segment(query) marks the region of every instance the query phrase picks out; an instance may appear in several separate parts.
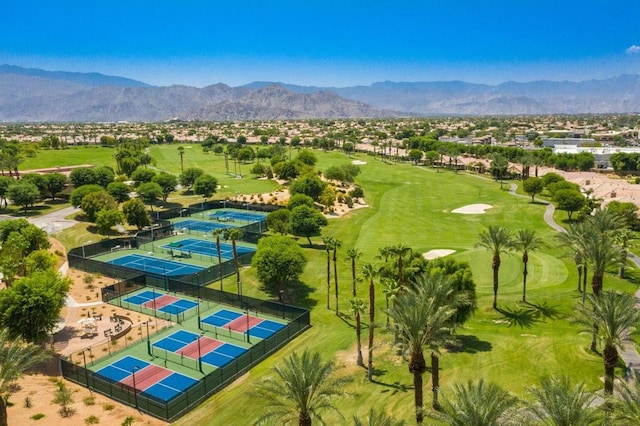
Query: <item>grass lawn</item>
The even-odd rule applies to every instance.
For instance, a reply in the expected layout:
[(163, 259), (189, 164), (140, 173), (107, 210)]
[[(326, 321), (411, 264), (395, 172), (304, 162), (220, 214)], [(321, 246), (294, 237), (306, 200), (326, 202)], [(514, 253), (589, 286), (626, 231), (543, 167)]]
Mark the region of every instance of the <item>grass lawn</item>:
[[(340, 317), (326, 307), (326, 255), (319, 236), (312, 238), (316, 246), (304, 249), (310, 260), (301, 280), (306, 285), (288, 302), (311, 308), (312, 328), (234, 383), (179, 420), (176, 425), (208, 425), (247, 424), (253, 422), (265, 409), (262, 401), (251, 394), (252, 384), (271, 374), (270, 369), (293, 351), (308, 349), (319, 351), (325, 359), (332, 358), (342, 366), (342, 374), (353, 376), (349, 397), (338, 400), (337, 404), (346, 420), (330, 413), (325, 418), (326, 424), (346, 424), (354, 414), (364, 416), (371, 407), (383, 409), (412, 424), (414, 420), (412, 378), (401, 355), (391, 344), (392, 333), (385, 328), (384, 301), (381, 285), (377, 286), (376, 346), (374, 351), (375, 383), (366, 381), (366, 370), (355, 366), (355, 341), (354, 322), (348, 310), (351, 284), (350, 264), (346, 257), (346, 250), (355, 246), (364, 253), (358, 263), (379, 262), (375, 257), (380, 247), (402, 243), (421, 253), (434, 249), (452, 249), (456, 259), (470, 262), (477, 287), (479, 310), (457, 333), (465, 346), (455, 353), (444, 353), (441, 358), (441, 389), (444, 394), (456, 382), (484, 377), (522, 397), (527, 397), (526, 388), (538, 383), (541, 376), (548, 374), (569, 374), (573, 380), (584, 380), (591, 389), (601, 389), (602, 359), (588, 352), (590, 334), (582, 333), (568, 320), (578, 299), (576, 267), (554, 240), (555, 232), (543, 222), (544, 205), (530, 203), (529, 199), (511, 195), (496, 182), (461, 172), (440, 171), (408, 165), (394, 165), (363, 155), (356, 158), (367, 162), (357, 180), (364, 190), (370, 208), (357, 210), (342, 219), (331, 219), (322, 234), (334, 236), (342, 241), (338, 264), (340, 284)], [(479, 233), (490, 224), (504, 225), (514, 231), (520, 228), (532, 228), (546, 241), (550, 247), (530, 255), (527, 304), (521, 303), (522, 264), (518, 253), (503, 256), (500, 272), (499, 313), (491, 309), (492, 295), (491, 257), (488, 251), (475, 247)], [(262, 298), (270, 297), (261, 290), (254, 270), (248, 268), (242, 272), (245, 294)], [(319, 170), (354, 160), (342, 154), (316, 152)], [(451, 210), (476, 202), (494, 206), (481, 215), (452, 214)], [(604, 289), (635, 290), (636, 286), (607, 273)], [(201, 154), (193, 164), (209, 164), (214, 174), (221, 164), (213, 154)], [(430, 407), (430, 378), (427, 372), (424, 378), (425, 406)], [(155, 151), (172, 153), (177, 146), (154, 146), (151, 153), (156, 158)], [(235, 282), (231, 278), (224, 281), (225, 290), (234, 291)], [(173, 168), (180, 162), (158, 158), (158, 167), (162, 168), (165, 161), (174, 161)], [(359, 285), (359, 297), (366, 298), (366, 287)], [(185, 167), (192, 165), (187, 149)], [(71, 236), (62, 240), (66, 243), (79, 239)]]

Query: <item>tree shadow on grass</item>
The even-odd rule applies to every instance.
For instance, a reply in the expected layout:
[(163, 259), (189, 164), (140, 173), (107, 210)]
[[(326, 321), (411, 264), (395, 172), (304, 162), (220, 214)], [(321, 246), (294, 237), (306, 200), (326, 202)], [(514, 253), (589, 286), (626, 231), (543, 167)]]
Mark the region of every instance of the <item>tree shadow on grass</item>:
[[(406, 393), (414, 387), (400, 382), (396, 381), (392, 383), (387, 383), (379, 380), (376, 378), (383, 377), (386, 373), (388, 371), (374, 368), (374, 377), (372, 381), (374, 384), (388, 388), (389, 389), (382, 390), (381, 393), (387, 393), (391, 392), (391, 395), (395, 395), (399, 393)], [(366, 367), (365, 372), (366, 374)]]
[(491, 342), (479, 340), (476, 335), (457, 335), (456, 337), (460, 343), (447, 348), (450, 352), (458, 352), (474, 354), (480, 352), (488, 352), (492, 350), (492, 346)]
[(557, 306), (553, 306), (549, 305), (547, 301), (538, 304), (527, 302), (523, 302), (528, 306), (536, 310), (540, 315), (545, 322), (548, 319), (552, 320), (559, 319), (563, 318), (564, 316), (557, 308)]
[[(296, 281), (289, 284), (282, 294), (282, 301), (286, 304), (293, 305), (309, 309), (317, 305), (317, 301), (310, 298), (311, 293), (316, 291), (314, 288), (301, 281)], [(260, 288), (275, 298), (279, 298), (280, 296), (276, 290), (268, 289), (262, 286)]]
[(521, 328), (531, 328), (536, 323), (540, 322), (540, 313), (534, 309), (526, 309), (519, 307), (515, 308), (495, 308), (501, 314), (504, 319), (498, 321), (508, 324), (509, 327), (518, 326)]

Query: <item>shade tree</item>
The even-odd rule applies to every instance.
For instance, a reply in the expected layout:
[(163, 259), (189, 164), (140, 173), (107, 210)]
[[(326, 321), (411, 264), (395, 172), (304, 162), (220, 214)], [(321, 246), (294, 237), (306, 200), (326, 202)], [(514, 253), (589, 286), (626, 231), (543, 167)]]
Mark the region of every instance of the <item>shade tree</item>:
[(285, 236), (269, 236), (261, 239), (258, 243), (256, 252), (252, 259), (252, 265), (256, 270), (257, 275), (260, 282), (269, 293), (274, 294), (280, 294), (279, 292), (288, 290), (297, 283), (299, 278), (303, 272), (307, 262), (304, 252), (296, 242), (290, 238)]

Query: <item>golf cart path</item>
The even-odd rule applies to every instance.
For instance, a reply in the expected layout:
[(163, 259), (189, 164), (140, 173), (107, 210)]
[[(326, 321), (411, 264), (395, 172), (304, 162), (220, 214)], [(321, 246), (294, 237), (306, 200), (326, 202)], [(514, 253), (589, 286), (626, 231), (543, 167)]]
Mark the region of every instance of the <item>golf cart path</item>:
[[(553, 217), (555, 210), (555, 206), (551, 203), (547, 201), (543, 200), (537, 201), (546, 205), (546, 209), (544, 215), (544, 220), (550, 227), (559, 232), (564, 232), (564, 228), (557, 223), (555, 221)], [(520, 197), (529, 198), (528, 196), (515, 193), (517, 189), (517, 184), (510, 184), (510, 188), (509, 193), (514, 196)]]

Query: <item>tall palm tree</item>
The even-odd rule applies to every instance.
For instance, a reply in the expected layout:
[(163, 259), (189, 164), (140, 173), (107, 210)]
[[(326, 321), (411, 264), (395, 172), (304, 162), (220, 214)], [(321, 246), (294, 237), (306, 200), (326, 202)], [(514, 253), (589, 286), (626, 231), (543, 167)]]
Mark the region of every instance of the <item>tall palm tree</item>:
[(438, 299), (431, 294), (425, 287), (418, 286), (401, 293), (398, 297), (393, 307), (389, 309), (389, 314), (399, 326), (400, 336), (405, 353), (407, 355), (409, 372), (413, 375), (416, 422), (422, 425), (423, 417), (423, 377), (427, 367), (424, 355), (424, 349), (429, 348), (434, 350), (445, 342), (451, 340), (450, 321), (456, 312), (455, 308), (446, 304), (442, 305)]
[(326, 254), (327, 268), (326, 266), (327, 276), (327, 309), (330, 309), (330, 298), (331, 276), (331, 253), (333, 246), (334, 238), (330, 236), (321, 238), (325, 246)]
[(526, 288), (528, 271), (527, 267), (529, 259), (529, 252), (538, 250), (546, 246), (546, 244), (542, 238), (536, 236), (535, 230), (525, 229), (519, 229), (516, 235), (514, 243), (516, 248), (522, 252), (522, 261), (524, 266), (523, 271), (523, 292), (522, 301), (526, 303)]
[(339, 290), (338, 282), (337, 259), (337, 253), (338, 249), (342, 246), (342, 241), (336, 238), (334, 238), (332, 247), (333, 251), (334, 278), (335, 292), (335, 312), (337, 316), (339, 313)]
[(19, 378), (23, 375), (24, 371), (33, 366), (48, 359), (50, 355), (43, 351), (41, 347), (31, 343), (27, 343), (20, 339), (14, 339), (10, 338), (8, 329), (0, 329), (0, 426), (7, 426), (8, 422), (7, 405), (10, 394), (15, 390), (14, 386)]
[(604, 275), (608, 267), (618, 263), (620, 256), (620, 248), (614, 243), (612, 235), (607, 233), (591, 232), (583, 236), (582, 241), (582, 251), (584, 258), (592, 269), (592, 276), (591, 285), (593, 294), (597, 296), (602, 292), (604, 285)]
[[(572, 223), (565, 232), (562, 232), (556, 235), (561, 244), (567, 247), (571, 250), (571, 255), (576, 265), (578, 273), (578, 291), (582, 292), (583, 298), (583, 302), (585, 297), (587, 276), (587, 270), (588, 270), (583, 241), (587, 234), (590, 233), (590, 229), (584, 221), (579, 223)], [(584, 284), (581, 290), (581, 280), (584, 279)]]
[(368, 412), (367, 417), (364, 421), (358, 417), (354, 415), (354, 426), (406, 426), (405, 422), (401, 420), (397, 420), (393, 417), (388, 415), (383, 411), (377, 411), (373, 408)]
[(394, 300), (402, 289), (399, 285), (398, 281), (392, 277), (386, 277), (381, 280), (383, 285), (383, 289), (382, 290), (385, 295), (386, 311), (386, 326), (387, 330), (390, 327), (389, 314), (390, 301)]
[(479, 236), (480, 242), (475, 245), (492, 251), (493, 288), (494, 296), (493, 305), (493, 309), (497, 309), (497, 296), (499, 284), (499, 270), (501, 262), (501, 254), (510, 251), (514, 248), (514, 240), (510, 231), (506, 228), (492, 224), (487, 230), (481, 232)]
[(282, 366), (273, 367), (276, 377), (269, 377), (257, 385), (256, 395), (264, 400), (269, 408), (267, 412), (259, 418), (256, 424), (271, 424), (275, 418), (281, 425), (296, 420), (300, 426), (307, 426), (312, 425), (312, 420), (317, 420), (324, 424), (321, 415), (322, 411), (331, 410), (340, 413), (333, 403), (333, 399), (344, 394), (343, 387), (349, 378), (333, 378), (336, 368), (332, 361), (323, 362), (317, 352), (312, 353), (305, 350), (300, 357), (295, 351), (290, 357), (285, 358)]
[(610, 419), (613, 422), (610, 424), (635, 425), (640, 424), (640, 384), (636, 379), (630, 383), (620, 382), (616, 387), (616, 391), (615, 396), (609, 398), (608, 405), (612, 413)]
[(368, 263), (362, 266), (361, 272), (363, 279), (368, 280), (369, 282), (369, 328), (368, 351), (368, 380), (373, 381), (373, 349), (374, 339), (375, 317), (375, 287), (374, 278), (377, 277), (379, 270), (376, 266), (370, 263)]
[(184, 147), (181, 146), (177, 148), (180, 157), (181, 173), (185, 172), (184, 171), (183, 162), (184, 151)]
[(219, 270), (220, 290), (223, 291), (223, 284), (222, 261), (220, 242), (220, 238), (225, 234), (224, 228), (217, 228), (212, 230), (212, 234), (216, 239), (216, 249), (217, 253)]
[(635, 232), (629, 229), (620, 229), (615, 232), (614, 236), (614, 240), (615, 244), (619, 247), (620, 256), (619, 265), (619, 278), (625, 278), (626, 263), (628, 258), (629, 248), (633, 247), (633, 241), (635, 238)]
[(411, 255), (412, 250), (410, 247), (403, 244), (399, 244), (390, 248), (391, 256), (395, 257), (397, 262), (397, 280), (400, 287), (404, 286), (404, 276), (403, 272), (404, 262), (404, 258)]
[(492, 426), (506, 423), (510, 419), (515, 417), (515, 408), (519, 400), (497, 385), (490, 383), (486, 383), (481, 378), (477, 383), (470, 381), (466, 384), (456, 384), (449, 395), (443, 394), (444, 403), (441, 411), (430, 413), (429, 416), (442, 421), (450, 426)]
[(350, 300), (351, 309), (354, 315), (356, 323), (357, 352), (357, 366), (364, 366), (361, 345), (361, 316), (366, 310), (366, 305), (363, 299), (358, 298), (354, 298)]
[(351, 263), (352, 281), (352, 296), (356, 298), (356, 284), (357, 280), (356, 271), (356, 261), (362, 254), (362, 252), (356, 248), (352, 248), (347, 250), (347, 256)]
[(593, 407), (593, 403), (598, 396), (594, 393), (587, 391), (584, 382), (574, 386), (566, 375), (558, 378), (545, 377), (541, 378), (540, 386), (528, 389), (534, 399), (528, 406), (526, 411), (529, 418), (537, 424), (549, 426), (565, 426), (601, 424), (602, 418), (601, 413), (597, 408)]
[(626, 343), (631, 341), (631, 334), (640, 322), (640, 310), (636, 309), (637, 298), (632, 294), (625, 294), (613, 292), (604, 292), (599, 295), (588, 295), (589, 305), (578, 304), (576, 308), (576, 321), (592, 330), (596, 324), (599, 336), (604, 345), (602, 354), (604, 365), (605, 378), (604, 385), (605, 394), (612, 395), (615, 376), (615, 368), (619, 361), (618, 351)]
[(240, 272), (239, 261), (237, 253), (237, 249), (236, 240), (241, 239), (245, 232), (242, 229), (233, 227), (235, 228), (225, 228), (225, 234), (226, 238), (232, 240), (232, 250), (233, 254), (234, 266), (236, 273), (237, 289), (239, 297), (243, 296), (242, 295), (242, 287), (240, 277)]
[(430, 341), (428, 346), (431, 351), (431, 365), (432, 387), (433, 398), (432, 405), (434, 409), (439, 409), (440, 405), (438, 399), (440, 384), (439, 377), (439, 353), (441, 348), (448, 344), (454, 343), (458, 340), (452, 335), (455, 331), (456, 327), (460, 326), (471, 316), (468, 314), (461, 314), (461, 312), (466, 312), (471, 309), (475, 309), (475, 295), (472, 296), (469, 292), (458, 288), (452, 277), (439, 272), (434, 273), (425, 273), (415, 278), (414, 283), (414, 287), (423, 289), (435, 306), (446, 307), (450, 308), (454, 310), (453, 316), (446, 322), (446, 333), (436, 336)]

